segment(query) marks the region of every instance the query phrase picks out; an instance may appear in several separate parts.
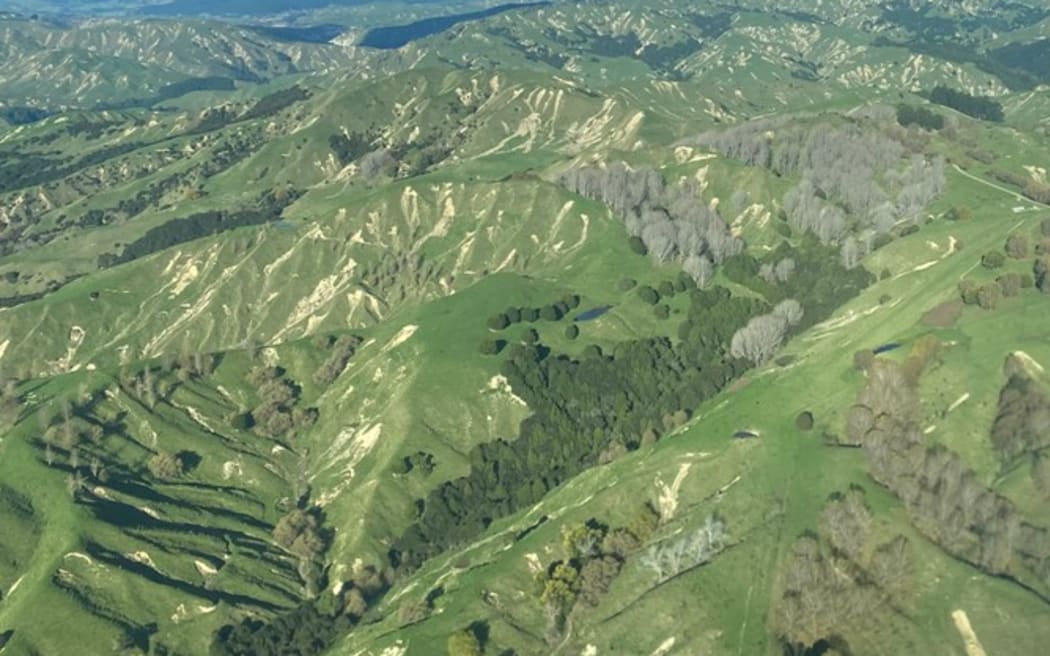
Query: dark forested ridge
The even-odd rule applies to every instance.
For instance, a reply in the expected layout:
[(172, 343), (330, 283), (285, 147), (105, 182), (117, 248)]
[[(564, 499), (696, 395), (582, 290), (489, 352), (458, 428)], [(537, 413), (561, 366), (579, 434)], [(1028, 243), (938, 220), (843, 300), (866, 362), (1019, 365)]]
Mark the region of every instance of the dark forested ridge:
[(509, 11), (549, 6), (550, 2), (539, 2), (535, 3), (510, 3), (479, 11), (428, 18), (404, 25), (373, 28), (366, 33), (359, 43), (360, 46), (382, 49), (396, 49), (416, 40), (441, 32), (461, 23), (477, 20)]

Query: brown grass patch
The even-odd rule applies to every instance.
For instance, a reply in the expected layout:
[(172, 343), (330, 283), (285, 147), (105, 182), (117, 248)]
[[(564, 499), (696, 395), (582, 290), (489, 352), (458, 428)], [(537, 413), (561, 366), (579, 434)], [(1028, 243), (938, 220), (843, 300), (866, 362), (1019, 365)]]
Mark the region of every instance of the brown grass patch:
[(961, 315), (964, 305), (961, 299), (954, 300), (945, 302), (938, 305), (925, 313), (922, 318), (923, 325), (941, 328), (953, 327)]

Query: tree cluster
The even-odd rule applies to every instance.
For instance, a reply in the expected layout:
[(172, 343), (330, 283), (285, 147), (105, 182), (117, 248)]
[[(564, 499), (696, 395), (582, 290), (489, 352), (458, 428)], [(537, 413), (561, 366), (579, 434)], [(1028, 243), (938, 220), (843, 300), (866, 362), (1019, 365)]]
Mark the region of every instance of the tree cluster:
[(787, 560), (781, 568), (772, 611), (774, 629), (784, 644), (786, 654), (804, 656), (820, 645), (838, 647), (842, 653), (850, 653), (849, 642), (878, 642), (879, 631), (905, 595), (914, 569), (909, 541), (900, 535), (873, 546), (872, 515), (866, 503), (862, 489), (853, 486), (847, 493), (833, 495), (821, 513), (818, 532), (807, 532), (797, 539)]
[(930, 91), (929, 98), (931, 102), (952, 108), (962, 113), (977, 119), (995, 122), (1001, 122), (1005, 119), (1002, 104), (989, 97), (977, 96), (939, 84)]
[(569, 169), (560, 180), (568, 189), (583, 196), (604, 202), (620, 217), (638, 252), (648, 253), (660, 262), (678, 261), (699, 285), (703, 286), (713, 274), (714, 266), (745, 249), (742, 240), (733, 236), (721, 216), (702, 202), (698, 187), (691, 180), (674, 186), (667, 184), (659, 172), (652, 168), (632, 169), (620, 162), (602, 167), (586, 167)]
[(355, 335), (341, 335), (331, 346), (331, 351), (326, 359), (314, 373), (313, 378), (314, 383), (320, 386), (327, 386), (334, 382), (345, 370), (349, 362), (362, 342), (362, 338)]
[(594, 519), (579, 525), (562, 527), (562, 546), (567, 558), (550, 563), (535, 576), (536, 592), (543, 607), (547, 621), (546, 638), (549, 644), (555, 644), (563, 634), (567, 619), (580, 602), (591, 607), (597, 606), (623, 568), (627, 558), (645, 542), (656, 528), (660, 516), (648, 503), (641, 505), (627, 527), (612, 528)]
[(1007, 471), (1024, 459), (1031, 459), (1034, 466), (1050, 446), (1050, 395), (1037, 381), (1033, 380), (1016, 360), (1015, 356), (1010, 356), (1007, 366), (1009, 379), (1000, 392), (997, 414), (991, 429), (991, 439), (1001, 460), (1003, 471)]
[[(907, 157), (904, 147), (896, 140), (857, 124), (830, 125), (824, 122), (813, 124), (791, 124), (786, 118), (753, 121), (719, 132), (708, 132), (697, 137), (699, 144), (751, 165), (769, 168), (778, 174), (799, 176), (802, 180), (789, 190), (783, 201), (788, 223), (797, 231), (814, 233), (824, 244), (842, 244), (848, 269), (871, 250), (876, 235), (886, 234), (900, 221), (919, 219), (921, 210), (944, 190), (944, 159), (928, 160), (918, 153)], [(846, 252), (846, 238), (851, 235), (856, 236)]]
[(704, 524), (696, 530), (653, 545), (643, 553), (639, 560), (640, 564), (653, 572), (658, 583), (662, 583), (680, 574), (705, 564), (728, 546), (729, 537), (724, 520), (712, 515), (707, 517)]
[(247, 416), (249, 426), (258, 434), (272, 438), (282, 437), (294, 429), (299, 429), (313, 425), (319, 417), (317, 408), (303, 408), (298, 405), (301, 393), (301, 387), (289, 378), (285, 377), (285, 371), (278, 367), (258, 365), (249, 371), (246, 378), (255, 390), (260, 402)]
[(943, 116), (924, 107), (904, 104), (898, 104), (896, 111), (896, 117), (898, 124), (904, 127), (908, 127), (912, 125), (917, 125), (926, 130), (934, 131), (942, 129), (945, 124)]

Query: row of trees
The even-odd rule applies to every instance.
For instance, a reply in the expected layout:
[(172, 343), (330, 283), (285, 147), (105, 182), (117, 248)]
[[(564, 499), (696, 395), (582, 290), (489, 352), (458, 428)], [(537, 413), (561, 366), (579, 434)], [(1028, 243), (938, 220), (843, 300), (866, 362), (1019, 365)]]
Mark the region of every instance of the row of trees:
[(571, 191), (608, 204), (622, 220), (628, 233), (644, 246), (643, 250), (661, 262), (678, 261), (699, 285), (704, 285), (713, 274), (714, 266), (745, 249), (743, 241), (732, 235), (726, 223), (719, 214), (703, 203), (697, 185), (689, 180), (676, 185), (668, 185), (659, 172), (650, 168), (632, 169), (620, 162), (600, 167), (593, 166), (569, 169), (560, 180)]
[(491, 316), (487, 321), (488, 328), (495, 331), (501, 331), (512, 325), (524, 322), (533, 323), (541, 319), (553, 322), (559, 321), (573, 310), (579, 307), (581, 300), (580, 296), (576, 294), (565, 294), (560, 300), (540, 307), (509, 307), (504, 311)]
[[(1025, 521), (1010, 501), (984, 486), (978, 477), (957, 454), (939, 444), (929, 445), (918, 422), (921, 418), (921, 405), (915, 388), (920, 374), (936, 355), (932, 348), (927, 347), (901, 364), (878, 357), (869, 369), (868, 382), (847, 416), (847, 430), (851, 440), (862, 445), (866, 456), (869, 476), (900, 498), (917, 528), (948, 552), (992, 574), (1020, 580), (1050, 599), (1050, 532)], [(1011, 443), (1000, 436), (1001, 443)]]
[(1045, 452), (1050, 446), (1050, 393), (1029, 375), (1022, 361), (1011, 354), (1006, 363), (1007, 382), (1000, 392), (997, 414), (991, 429), (991, 440), (1000, 458), (1002, 471), (1007, 471), (1026, 460), (1030, 463), (1034, 482), (1045, 492), (1050, 492), (1050, 463)]

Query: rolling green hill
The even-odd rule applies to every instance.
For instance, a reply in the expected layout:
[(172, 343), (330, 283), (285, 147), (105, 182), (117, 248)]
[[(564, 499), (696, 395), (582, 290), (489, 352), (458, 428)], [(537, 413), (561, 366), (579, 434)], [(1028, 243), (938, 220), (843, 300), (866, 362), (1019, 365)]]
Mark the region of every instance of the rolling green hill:
[(264, 654), (413, 656), (417, 654), (1035, 654), (1050, 636), (1049, 343), (1045, 329), (1050, 287), (1050, 195), (1047, 191), (1046, 88), (1019, 84), (1009, 59), (969, 55), (1036, 40), (1048, 25), (1044, 9), (1017, 4), (831, 2), (755, 3), (563, 3), (475, 20), (384, 54), (348, 44), (296, 44), (208, 21), (91, 21), (66, 27), (7, 17), (5, 97), (55, 113), (0, 125), (0, 648), (6, 654)]

